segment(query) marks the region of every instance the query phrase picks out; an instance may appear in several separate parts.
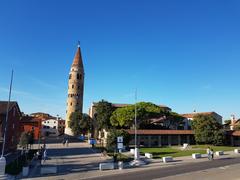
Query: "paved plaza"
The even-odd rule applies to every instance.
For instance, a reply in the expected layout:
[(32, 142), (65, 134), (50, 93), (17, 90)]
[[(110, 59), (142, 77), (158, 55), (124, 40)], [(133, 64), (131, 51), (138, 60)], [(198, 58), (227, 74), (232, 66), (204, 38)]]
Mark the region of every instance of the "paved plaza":
[[(105, 162), (109, 160), (101, 154), (92, 149), (90, 145), (86, 143), (82, 142), (75, 142), (73, 143), (69, 143), (68, 147), (63, 145), (62, 143), (54, 143), (48, 144), (46, 145), (47, 149), (48, 159), (44, 162), (42, 162), (42, 166), (38, 165), (34, 168), (31, 170), (30, 174), (29, 179), (37, 178), (44, 179), (48, 179), (50, 178), (55, 179), (59, 179), (55, 176), (69, 175), (68, 174), (79, 172), (77, 173), (83, 172), (96, 171), (100, 162)], [(41, 170), (44, 169), (48, 169), (49, 174), (45, 174)]]
[[(149, 160), (149, 164), (136, 168), (127, 168), (123, 170), (117, 170), (119, 169), (104, 171), (98, 171), (99, 163), (111, 161), (111, 160), (105, 157), (100, 153), (92, 149), (89, 144), (82, 142), (73, 142), (75, 143), (70, 143), (68, 147), (62, 145), (62, 143), (51, 143), (47, 145), (49, 159), (40, 166), (37, 166), (31, 170), (30, 175), (27, 179), (41, 180), (50, 179), (48, 180), (91, 179), (115, 179), (113, 180), (122, 179), (126, 180), (129, 179), (163, 179), (167, 178), (170, 180), (177, 177), (177, 179), (190, 179), (195, 174), (216, 174), (229, 170), (233, 171), (239, 167), (240, 159), (240, 155), (232, 152), (226, 152), (224, 156), (218, 157), (213, 161), (209, 161), (205, 155), (200, 159), (194, 160), (191, 156), (185, 157), (174, 158), (174, 162), (167, 163), (163, 163), (161, 159), (157, 159)], [(43, 170), (45, 167), (48, 171), (46, 175)], [(227, 168), (231, 166), (234, 168)]]

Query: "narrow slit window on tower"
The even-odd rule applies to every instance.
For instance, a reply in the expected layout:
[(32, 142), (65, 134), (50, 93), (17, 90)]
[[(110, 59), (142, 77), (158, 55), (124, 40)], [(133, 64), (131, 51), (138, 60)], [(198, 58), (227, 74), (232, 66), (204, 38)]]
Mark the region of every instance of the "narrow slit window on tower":
[(72, 78), (72, 74), (70, 74), (69, 77), (70, 80)]
[(72, 88), (74, 88), (74, 85), (72, 85)]
[(78, 73), (77, 75), (77, 79), (81, 78), (80, 77)]
[(72, 102), (70, 104), (72, 107)]

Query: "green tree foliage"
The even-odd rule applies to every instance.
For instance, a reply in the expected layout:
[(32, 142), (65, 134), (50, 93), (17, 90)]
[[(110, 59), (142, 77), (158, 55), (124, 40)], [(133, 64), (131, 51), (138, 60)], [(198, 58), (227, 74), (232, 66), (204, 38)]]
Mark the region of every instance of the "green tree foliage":
[(96, 106), (96, 113), (95, 120), (97, 121), (98, 129), (100, 130), (104, 129), (108, 129), (111, 125), (110, 122), (110, 118), (113, 112), (113, 109), (112, 104), (106, 101), (102, 100), (103, 101), (98, 102)]
[(133, 125), (135, 114), (135, 107), (133, 106), (128, 106), (120, 108), (119, 108), (114, 111), (110, 119), (111, 125), (117, 127), (129, 128), (130, 127)]
[[(143, 129), (145, 128), (149, 128), (153, 129), (156, 127), (162, 127), (158, 124), (152, 122), (152, 119), (156, 118), (157, 119), (164, 119), (167, 127), (164, 127), (167, 129), (174, 126), (178, 127), (179, 124), (181, 124), (184, 118), (177, 114), (177, 113), (165, 111), (160, 107), (152, 103), (148, 102), (140, 102), (136, 104), (137, 110), (137, 115), (138, 127)], [(134, 125), (135, 113), (135, 105), (131, 105), (121, 108), (119, 108), (113, 112), (113, 113), (110, 119), (111, 124), (116, 127), (123, 128), (129, 128), (133, 126)]]
[[(132, 126), (133, 126), (135, 117), (135, 105), (130, 105), (125, 107), (119, 108), (113, 112), (112, 117), (111, 115), (110, 121), (113, 126), (119, 127), (123, 127), (128, 128)], [(162, 109), (156, 105), (148, 102), (141, 102), (136, 104), (137, 110), (137, 118), (139, 126), (143, 126), (143, 124), (148, 124), (149, 122), (147, 121), (151, 118), (158, 116), (162, 111)]]
[(198, 144), (208, 144), (219, 145), (223, 144), (224, 136), (223, 130), (222, 129), (222, 125), (219, 123), (217, 121), (213, 116), (209, 115), (199, 115), (195, 116), (192, 123), (192, 127), (195, 133), (195, 139)]
[(20, 147), (23, 147), (21, 148), (26, 149), (28, 147), (29, 141), (28, 133), (24, 132), (21, 133), (23, 134), (21, 134), (19, 143)]
[(30, 131), (27, 133), (28, 139), (28, 143), (30, 146), (30, 150), (32, 145), (33, 145), (34, 141), (34, 131)]
[(117, 146), (117, 137), (122, 136), (123, 136), (123, 142), (124, 146), (128, 146), (130, 141), (130, 137), (131, 138), (129, 133), (123, 130), (113, 129), (111, 129), (108, 134), (107, 139), (107, 147), (106, 147), (109, 152), (112, 152), (116, 150)]
[(70, 121), (68, 123), (70, 124), (68, 124), (72, 131), (75, 136), (78, 135), (85, 134), (90, 130), (91, 126), (91, 123), (92, 121), (88, 114), (77, 112), (73, 112), (70, 116)]
[(174, 112), (164, 112), (165, 118), (166, 116), (166, 122), (168, 123), (165, 123), (166, 129), (176, 129), (180, 126), (182, 125), (184, 118), (185, 117), (180, 116), (178, 113)]
[(226, 120), (224, 121), (225, 125), (230, 125), (231, 124), (231, 120)]

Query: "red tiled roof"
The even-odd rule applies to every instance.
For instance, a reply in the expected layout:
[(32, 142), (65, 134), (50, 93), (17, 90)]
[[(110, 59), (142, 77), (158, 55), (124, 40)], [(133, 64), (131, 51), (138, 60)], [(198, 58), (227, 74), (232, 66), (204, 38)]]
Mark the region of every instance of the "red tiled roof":
[[(140, 135), (170, 135), (168, 134), (175, 135), (188, 135), (193, 134), (195, 133), (191, 130), (137, 130), (137, 134)], [(135, 131), (133, 130), (125, 130), (130, 134), (135, 134)]]
[(23, 116), (20, 121), (21, 122), (38, 122), (42, 120), (41, 118), (30, 116)]
[(197, 115), (208, 115), (217, 114), (214, 112), (201, 112), (197, 113), (198, 112), (194, 113), (180, 114), (180, 115), (186, 118), (192, 118)]

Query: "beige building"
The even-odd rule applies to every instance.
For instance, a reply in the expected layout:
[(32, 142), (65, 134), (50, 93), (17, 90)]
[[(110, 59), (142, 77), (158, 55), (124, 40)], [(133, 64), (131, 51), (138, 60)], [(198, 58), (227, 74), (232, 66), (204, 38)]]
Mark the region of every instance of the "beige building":
[(84, 70), (83, 63), (82, 59), (80, 46), (78, 44), (78, 47), (69, 73), (68, 90), (67, 104), (66, 117), (66, 123), (65, 134), (68, 135), (72, 136), (73, 134), (71, 130), (68, 126), (68, 121), (69, 123), (71, 113), (76, 112), (81, 112), (82, 114), (83, 102), (84, 82)]
[(215, 118), (217, 121), (218, 122), (221, 124), (222, 124), (222, 116), (220, 115), (215, 112), (195, 112), (193, 113), (181, 114), (179, 114), (185, 118), (184, 121), (185, 125), (184, 123), (184, 128), (185, 130), (190, 129), (190, 127), (191, 123), (190, 123), (194, 118), (194, 116), (201, 115), (209, 115)]

